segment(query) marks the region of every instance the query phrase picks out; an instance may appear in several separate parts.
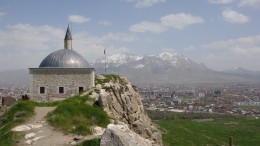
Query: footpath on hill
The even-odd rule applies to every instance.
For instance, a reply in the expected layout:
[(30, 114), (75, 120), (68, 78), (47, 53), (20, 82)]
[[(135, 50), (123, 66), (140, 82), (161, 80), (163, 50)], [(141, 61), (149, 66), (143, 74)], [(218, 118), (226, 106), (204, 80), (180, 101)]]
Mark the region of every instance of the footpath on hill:
[(11, 130), (16, 131), (20, 131), (25, 133), (25, 135), (20, 141), (18, 145), (21, 146), (59, 146), (74, 145), (85, 140), (88, 140), (99, 137), (101, 136), (92, 135), (90, 136), (84, 136), (86, 137), (75, 135), (69, 134), (65, 134), (60, 131), (55, 130), (54, 128), (49, 125), (48, 124), (45, 118), (47, 114), (55, 109), (55, 107), (35, 107), (35, 115), (29, 119), (29, 121), (22, 125), (16, 127)]

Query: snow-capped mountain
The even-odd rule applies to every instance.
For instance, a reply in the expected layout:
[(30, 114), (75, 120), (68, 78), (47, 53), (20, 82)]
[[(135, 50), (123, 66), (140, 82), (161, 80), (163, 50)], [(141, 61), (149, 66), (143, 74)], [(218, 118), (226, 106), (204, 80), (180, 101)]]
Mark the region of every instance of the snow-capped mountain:
[(192, 61), (190, 60), (186, 57), (177, 53), (172, 53), (164, 52), (156, 56), (159, 58), (170, 63), (174, 66), (178, 67), (179, 66), (184, 62), (189, 63)]
[(195, 66), (203, 66), (205, 65), (198, 64), (193, 62), (193, 61), (182, 55), (177, 53), (172, 53), (164, 52), (157, 55), (140, 56), (132, 54), (115, 54), (110, 56), (104, 57), (97, 59), (95, 63), (92, 65), (95, 67), (104, 67), (105, 62), (107, 63), (107, 67), (109, 68), (114, 67), (118, 67), (126, 65), (129, 67), (138, 69), (153, 65), (168, 66), (175, 67), (192, 68)]
[(251, 73), (255, 71), (248, 70), (241, 67), (236, 67), (228, 70), (223, 71), (225, 72), (230, 73)]
[[(203, 64), (199, 64), (194, 62), (188, 58), (180, 54), (164, 52), (157, 55), (139, 56), (131, 54), (116, 54), (111, 56), (107, 56), (107, 73), (115, 73), (120, 74), (138, 82), (141, 81), (152, 81), (157, 82), (158, 80), (162, 82), (167, 81), (180, 80), (185, 80), (185, 82), (189, 80), (199, 80), (199, 78), (192, 78), (197, 75), (202, 76), (203, 72), (214, 72)], [(96, 68), (97, 73), (104, 73), (104, 69), (105, 59), (100, 57), (92, 67)]]
[(236, 67), (228, 70), (223, 71), (226, 73), (235, 75), (245, 78), (259, 78), (260, 80), (260, 71), (254, 71), (246, 69), (240, 67)]
[(113, 54), (113, 55), (100, 58), (96, 60), (95, 65), (102, 64), (104, 64), (106, 62), (108, 67), (117, 67), (123, 64), (128, 64), (126, 63), (137, 61), (143, 58), (143, 57), (131, 54)]
[[(111, 56), (107, 56), (107, 73), (111, 73), (118, 74), (125, 76), (130, 79), (131, 82), (137, 83), (201, 83), (212, 82), (245, 82), (256, 81), (254, 76), (243, 76), (239, 74), (230, 73), (224, 72), (218, 72), (207, 68), (204, 64), (200, 64), (193, 61), (187, 57), (177, 53), (162, 52), (162, 53), (155, 55), (141, 56), (130, 54), (115, 54)], [(96, 70), (97, 73), (105, 73), (105, 67), (104, 69), (105, 61), (104, 57), (97, 60), (93, 66)], [(260, 81), (260, 78), (257, 80)]]

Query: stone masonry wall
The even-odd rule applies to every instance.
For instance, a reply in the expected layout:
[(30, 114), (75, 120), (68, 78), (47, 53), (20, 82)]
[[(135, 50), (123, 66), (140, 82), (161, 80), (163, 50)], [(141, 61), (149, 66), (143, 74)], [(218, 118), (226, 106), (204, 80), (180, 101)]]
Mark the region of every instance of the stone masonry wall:
[[(83, 87), (85, 91), (86, 90), (92, 88), (94, 85), (94, 78), (95, 74), (93, 68), (31, 68), (30, 71), (30, 91), (32, 98), (32, 100), (39, 101), (50, 101), (63, 99), (67, 97), (73, 96), (79, 92), (79, 87)], [(45, 94), (40, 94), (40, 87), (45, 87)], [(64, 93), (59, 93), (59, 87), (64, 87)]]

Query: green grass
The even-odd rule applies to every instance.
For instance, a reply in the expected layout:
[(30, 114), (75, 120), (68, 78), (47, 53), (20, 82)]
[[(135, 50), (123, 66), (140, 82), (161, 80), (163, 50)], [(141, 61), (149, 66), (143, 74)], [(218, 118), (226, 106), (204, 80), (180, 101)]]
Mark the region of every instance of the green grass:
[(260, 119), (232, 118), (221, 118), (219, 119), (214, 119), (213, 121), (199, 122), (185, 119), (183, 120), (159, 120), (155, 122), (160, 126), (163, 136), (163, 141), (166, 146), (203, 146), (210, 145), (215, 146), (228, 145), (228, 140), (229, 136), (233, 137), (233, 142), (235, 146), (255, 146), (260, 144)]
[(85, 101), (88, 100), (88, 96), (76, 96), (65, 100), (57, 105), (57, 108), (52, 112), (48, 113), (47, 118), (48, 122), (54, 127), (67, 133), (72, 133), (82, 135), (86, 135), (91, 134), (91, 126), (95, 126), (95, 125), (103, 127), (107, 127), (105, 126), (110, 123), (109, 118), (105, 112), (102, 109), (95, 106), (91, 106), (86, 104)]
[(22, 101), (12, 106), (2, 117), (1, 115), (0, 124), (0, 146), (12, 146), (17, 138), (18, 134), (11, 131), (12, 128), (25, 121), (34, 114), (34, 105), (32, 102), (28, 101)]
[(89, 140), (85, 141), (82, 143), (76, 146), (100, 146), (100, 139), (91, 139), (93, 140)]
[(100, 79), (96, 78), (95, 80), (96, 84), (102, 84), (107, 83), (111, 81), (118, 80), (120, 80), (120, 76), (119, 75), (111, 74), (102, 74), (104, 77), (104, 79)]

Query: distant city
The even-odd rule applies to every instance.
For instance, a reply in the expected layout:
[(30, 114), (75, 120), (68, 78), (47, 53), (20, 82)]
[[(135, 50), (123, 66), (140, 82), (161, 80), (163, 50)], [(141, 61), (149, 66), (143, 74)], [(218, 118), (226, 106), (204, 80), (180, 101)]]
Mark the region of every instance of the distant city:
[[(145, 109), (150, 110), (168, 111), (179, 112), (199, 112), (214, 113), (231, 114), (238, 115), (255, 116), (260, 114), (260, 83), (227, 83), (223, 84), (215, 83), (206, 83), (204, 84), (190, 84), (162, 85), (158, 85), (146, 84), (138, 85), (140, 95), (142, 96), (142, 101)], [(5, 97), (13, 97), (19, 99), (28, 92), (28, 85), (21, 85), (9, 84), (11, 85), (0, 86), (0, 98)], [(2, 105), (1, 101), (0, 105)]]
[(237, 115), (256, 116), (260, 114), (260, 84), (245, 83), (227, 84), (215, 84), (186, 84), (162, 86), (144, 85), (139, 86), (139, 92), (143, 98), (143, 102), (144, 106), (147, 110), (172, 111), (177, 112), (202, 112), (211, 113), (232, 114)]

